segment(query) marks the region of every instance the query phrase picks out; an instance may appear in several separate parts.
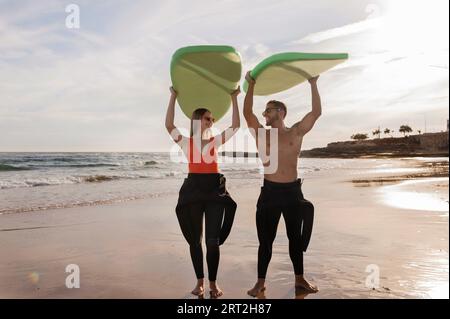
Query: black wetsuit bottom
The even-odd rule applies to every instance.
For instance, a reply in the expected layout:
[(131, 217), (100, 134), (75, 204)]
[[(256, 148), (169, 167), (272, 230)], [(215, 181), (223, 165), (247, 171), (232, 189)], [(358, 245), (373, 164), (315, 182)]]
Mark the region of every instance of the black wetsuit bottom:
[(206, 202), (204, 203), (195, 203), (189, 204), (186, 211), (190, 225), (192, 240), (190, 244), (190, 253), (195, 272), (198, 279), (204, 278), (203, 261), (203, 251), (201, 241), (203, 230), (203, 216), (205, 216), (205, 237), (207, 252), (206, 257), (208, 269), (208, 276), (210, 281), (216, 281), (217, 274), (220, 256), (219, 237), (224, 213), (224, 209), (222, 204), (215, 202)]
[(301, 189), (301, 184), (300, 180), (290, 183), (277, 183), (264, 180), (264, 185), (261, 189), (261, 193), (258, 200), (256, 218), (257, 230), (259, 243), (258, 256), (258, 278), (265, 278), (272, 255), (272, 246), (275, 239), (280, 218), (282, 213), (285, 221), (287, 235), (289, 242), (289, 253), (294, 269), (295, 275), (303, 275), (303, 253), (308, 246), (312, 231), (314, 211), (314, 206), (308, 201), (304, 199)]
[(204, 278), (203, 263), (203, 251), (201, 242), (203, 231), (203, 219), (205, 219), (205, 238), (207, 250), (206, 258), (208, 267), (209, 281), (215, 281), (216, 280), (220, 254), (219, 246), (225, 242), (231, 231), (237, 206), (226, 189), (226, 178), (221, 174), (217, 173), (205, 174), (189, 173), (180, 190), (176, 210), (177, 218), (183, 235), (189, 245), (191, 257), (196, 275), (198, 279)]

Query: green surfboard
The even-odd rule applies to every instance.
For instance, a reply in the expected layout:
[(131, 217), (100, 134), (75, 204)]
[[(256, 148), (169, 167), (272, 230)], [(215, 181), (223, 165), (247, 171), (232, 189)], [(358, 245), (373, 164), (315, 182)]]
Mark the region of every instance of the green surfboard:
[(200, 46), (191, 46), (178, 49), (172, 56), (170, 71), (173, 88), (178, 92), (177, 98), (178, 102), (184, 114), (190, 119), (193, 111), (198, 108), (208, 108), (212, 113), (214, 118), (218, 120), (226, 114), (231, 104), (231, 98), (230, 94), (238, 87), (240, 81), (242, 69), (241, 58), (238, 52), (233, 47), (227, 46), (204, 45)]
[[(261, 62), (251, 71), (251, 75), (256, 81), (254, 94), (264, 96), (284, 91), (326, 71), (348, 59), (348, 54), (344, 53), (331, 54), (329, 53), (309, 53), (290, 52), (286, 53), (281, 53), (273, 55), (265, 59)], [(246, 93), (248, 86), (247, 81), (244, 81), (243, 89)]]

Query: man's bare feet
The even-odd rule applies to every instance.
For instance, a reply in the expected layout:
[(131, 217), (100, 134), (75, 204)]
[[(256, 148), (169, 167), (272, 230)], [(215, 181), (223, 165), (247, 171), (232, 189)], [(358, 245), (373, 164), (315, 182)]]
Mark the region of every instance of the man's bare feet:
[(295, 299), (305, 299), (310, 293), (308, 291), (301, 287), (295, 287)]
[(253, 288), (247, 291), (247, 294), (253, 297), (256, 297), (262, 292), (266, 289), (265, 284), (265, 280), (260, 278), (257, 282)]
[(204, 283), (203, 279), (198, 279), (196, 286), (191, 292), (194, 295), (200, 297), (198, 298), (202, 298), (204, 294)]
[(223, 291), (217, 286), (216, 282), (214, 282), (210, 281), (210, 298), (212, 299), (216, 299), (222, 296), (223, 295)]
[(295, 282), (295, 287), (303, 289), (309, 293), (315, 293), (319, 291), (317, 287), (307, 281), (306, 280), (302, 275), (297, 275), (299, 276), (294, 276), (296, 277)]

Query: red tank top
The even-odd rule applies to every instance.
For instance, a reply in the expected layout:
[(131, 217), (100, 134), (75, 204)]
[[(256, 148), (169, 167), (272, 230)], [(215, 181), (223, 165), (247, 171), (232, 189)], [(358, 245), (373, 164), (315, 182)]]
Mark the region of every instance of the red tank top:
[(209, 140), (209, 144), (205, 146), (209, 149), (203, 155), (199, 148), (194, 143), (192, 136), (189, 140), (188, 156), (189, 166), (189, 173), (201, 173), (205, 174), (210, 173), (219, 173), (217, 161), (217, 152), (214, 141), (213, 137)]

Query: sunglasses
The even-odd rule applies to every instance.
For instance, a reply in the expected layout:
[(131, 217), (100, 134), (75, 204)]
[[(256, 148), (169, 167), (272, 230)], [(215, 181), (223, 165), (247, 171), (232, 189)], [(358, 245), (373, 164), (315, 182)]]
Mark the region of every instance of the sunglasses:
[(213, 122), (214, 124), (215, 120), (213, 117), (204, 116), (203, 119), (207, 120), (209, 122)]
[(280, 109), (281, 108), (276, 108), (272, 107), (270, 108), (266, 108), (263, 112), (263, 114), (268, 113), (269, 113), (273, 110), (277, 110), (278, 112)]

